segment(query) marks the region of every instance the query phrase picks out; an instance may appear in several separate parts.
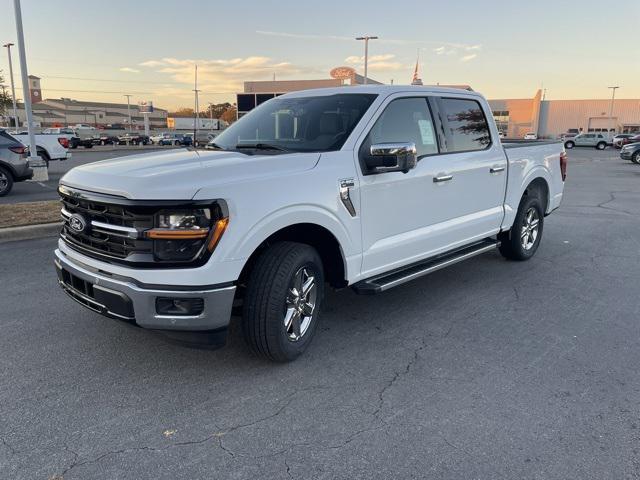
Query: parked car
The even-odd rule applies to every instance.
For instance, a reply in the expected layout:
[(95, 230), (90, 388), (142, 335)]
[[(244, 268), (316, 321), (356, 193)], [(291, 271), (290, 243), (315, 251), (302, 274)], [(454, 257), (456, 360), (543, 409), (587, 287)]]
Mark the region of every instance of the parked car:
[(102, 135), (95, 137), (94, 136), (91, 140), (94, 146), (95, 145), (102, 145), (100, 146), (109, 145), (114, 145), (118, 144), (119, 140), (119, 137), (111, 135), (108, 135), (104, 134), (106, 135)]
[(155, 330), (184, 341), (219, 344), (225, 340), (233, 304), (242, 305), (242, 332), (250, 349), (273, 361), (291, 361), (304, 352), (316, 332), (326, 284), (338, 288), (350, 286), (359, 294), (376, 294), (463, 260), (496, 249), (509, 260), (528, 260), (535, 254), (542, 237), (545, 217), (560, 206), (568, 162), (561, 142), (501, 143), (489, 103), (477, 92), (448, 88), (369, 85), (294, 92), (270, 100), (240, 119), (215, 139), (220, 151), (177, 151), (171, 155), (148, 154), (126, 162), (99, 162), (74, 168), (59, 181), (64, 221), (54, 260), (62, 289), (75, 300), (94, 311)]
[(625, 160), (629, 160), (636, 164), (640, 164), (640, 140), (636, 143), (632, 143), (625, 145), (621, 148), (620, 154), (620, 158)]
[(143, 134), (139, 134), (134, 132), (128, 133), (118, 136), (118, 144), (121, 145), (126, 144), (137, 145), (141, 144), (146, 145), (150, 143), (149, 137)]
[(192, 144), (192, 138), (180, 133), (166, 133), (160, 142), (161, 145), (173, 145), (177, 146), (181, 145), (184, 146), (188, 146)]
[[(72, 157), (72, 154), (68, 151), (69, 145), (70, 147), (69, 141), (64, 134), (57, 135), (53, 134), (36, 134), (35, 137), (37, 153), (46, 163), (48, 165), (51, 160), (66, 160)], [(27, 131), (16, 132), (10, 134), (22, 143), (28, 146), (29, 140)]]
[(192, 145), (193, 143), (196, 147), (205, 146), (214, 139), (217, 135), (217, 133), (213, 133), (208, 131), (197, 131), (197, 139), (194, 143), (193, 138), (193, 133), (187, 133), (183, 135), (190, 138)]
[(577, 147), (591, 147), (595, 148), (599, 150), (604, 150), (607, 145), (607, 135), (600, 133), (581, 133), (570, 139), (565, 140), (564, 144), (565, 148), (570, 149)]
[(11, 192), (14, 182), (20, 182), (32, 178), (33, 173), (28, 161), (28, 149), (19, 141), (4, 131), (0, 130), (0, 197), (5, 196)]
[(532, 132), (531, 132), (524, 134), (524, 139), (527, 140), (537, 140), (538, 138), (537, 134)]
[(165, 133), (158, 133), (154, 134), (149, 137), (152, 144), (160, 144), (161, 140), (163, 139), (165, 135), (168, 135)]
[(636, 133), (632, 134), (629, 135), (631, 136), (626, 136), (618, 139), (616, 142), (616, 146), (618, 146), (618, 148), (622, 148), (625, 145), (640, 142), (640, 134)]
[(634, 136), (638, 134), (616, 134), (612, 139), (612, 145), (616, 148), (620, 148), (624, 145), (623, 140), (625, 139), (634, 137)]

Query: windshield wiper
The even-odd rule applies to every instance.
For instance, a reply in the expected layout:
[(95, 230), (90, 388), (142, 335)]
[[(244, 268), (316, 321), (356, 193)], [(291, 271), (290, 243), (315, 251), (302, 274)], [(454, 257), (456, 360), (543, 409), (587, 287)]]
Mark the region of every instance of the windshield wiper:
[(290, 151), (280, 146), (266, 143), (242, 143), (236, 145), (235, 149), (246, 149), (269, 150), (273, 150), (287, 152)]

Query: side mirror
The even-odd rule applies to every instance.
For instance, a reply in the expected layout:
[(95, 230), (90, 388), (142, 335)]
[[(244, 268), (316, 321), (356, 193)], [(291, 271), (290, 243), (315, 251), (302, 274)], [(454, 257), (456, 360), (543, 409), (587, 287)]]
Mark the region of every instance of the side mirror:
[(408, 142), (406, 143), (384, 143), (371, 145), (370, 150), (370, 154), (365, 156), (364, 161), (369, 173), (400, 172), (406, 173), (417, 165), (417, 151), (415, 143)]

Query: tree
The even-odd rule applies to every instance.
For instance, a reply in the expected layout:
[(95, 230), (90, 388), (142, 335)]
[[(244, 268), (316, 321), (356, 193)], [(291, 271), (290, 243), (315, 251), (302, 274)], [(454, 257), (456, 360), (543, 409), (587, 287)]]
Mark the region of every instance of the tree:
[(224, 112), (220, 117), (220, 119), (230, 124), (236, 121), (237, 117), (237, 111), (236, 107), (232, 105), (224, 111)]
[(232, 104), (228, 102), (217, 104), (212, 104), (208, 107), (206, 112), (206, 116), (210, 116), (217, 119), (221, 118), (224, 113), (230, 108), (232, 108)]
[(194, 108), (182, 107), (173, 112), (169, 112), (168, 115), (170, 117), (193, 117), (194, 115)]
[[(6, 115), (10, 108), (12, 104), (12, 100), (10, 95), (6, 90), (6, 88), (0, 88), (0, 115)], [(0, 70), (0, 85), (4, 85), (4, 78), (2, 74), (2, 70)]]

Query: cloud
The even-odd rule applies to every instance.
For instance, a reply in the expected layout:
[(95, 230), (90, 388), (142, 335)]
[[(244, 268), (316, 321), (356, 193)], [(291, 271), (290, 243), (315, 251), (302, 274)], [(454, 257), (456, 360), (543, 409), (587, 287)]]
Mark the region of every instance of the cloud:
[[(159, 59), (151, 59), (139, 64), (148, 68), (153, 68), (156, 72), (168, 74), (174, 81), (188, 85), (193, 85), (194, 81), (195, 65), (198, 65), (198, 88), (202, 90), (203, 94), (211, 94), (234, 93), (242, 90), (242, 82), (254, 80), (270, 80), (274, 73), (279, 77), (284, 77), (309, 73), (316, 73), (314, 69), (297, 66), (287, 61), (276, 61), (270, 57), (258, 56), (250, 56), (245, 58), (219, 59), (180, 59), (172, 57), (167, 57)], [(185, 98), (193, 95), (192, 88), (169, 87), (156, 89), (155, 95), (177, 95)]]
[[(401, 63), (396, 61), (392, 61), (396, 56), (392, 54), (380, 54), (378, 55), (370, 55), (368, 61), (368, 69), (374, 71), (394, 71), (406, 68), (406, 66)], [(364, 56), (350, 56), (345, 59), (345, 63), (360, 67), (364, 67)]]
[(461, 62), (467, 62), (477, 57), (477, 54), (470, 54), (468, 55), (462, 56), (460, 59)]
[(140, 70), (129, 67), (123, 67), (119, 68), (119, 71), (123, 72), (134, 73), (140, 73)]

